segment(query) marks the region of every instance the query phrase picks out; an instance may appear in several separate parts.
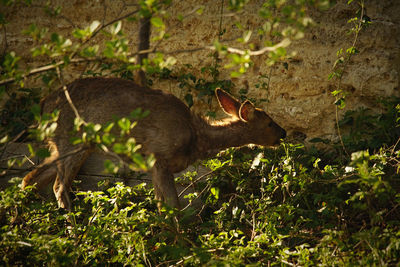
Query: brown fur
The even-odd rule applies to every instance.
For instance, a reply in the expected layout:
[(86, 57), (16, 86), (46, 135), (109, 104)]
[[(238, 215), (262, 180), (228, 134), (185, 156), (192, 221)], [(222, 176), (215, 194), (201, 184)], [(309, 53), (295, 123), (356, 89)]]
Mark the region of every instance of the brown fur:
[[(263, 111), (256, 108), (248, 100), (242, 104), (228, 94), (218, 88), (216, 94), (220, 104), (224, 111), (231, 116), (228, 120), (212, 123), (192, 113), (184, 103), (174, 96), (161, 91), (139, 86), (130, 81), (116, 78), (88, 78), (76, 80), (68, 86), (69, 94), (80, 115), (85, 121), (103, 124), (113, 120), (113, 115), (120, 117), (127, 116), (138, 107), (151, 112), (146, 118), (140, 120), (133, 130), (133, 135), (142, 148), (144, 154), (154, 153), (156, 162), (151, 171), (156, 198), (174, 207), (179, 207), (179, 202), (174, 183), (173, 173), (181, 171), (196, 160), (208, 157), (226, 148), (240, 146), (252, 143), (267, 146), (278, 144), (280, 139), (285, 137), (286, 132), (278, 125)], [(59, 90), (47, 97), (43, 103), (43, 112), (52, 112), (55, 108), (61, 111), (54, 137), (47, 141), (50, 147), (51, 155), (41, 166), (26, 175), (23, 181), (23, 188), (36, 183), (39, 189), (54, 181), (54, 192), (60, 207), (69, 208), (70, 204), (68, 193), (72, 182), (82, 165), (93, 150), (91, 147), (80, 145), (78, 153), (70, 153), (78, 148), (69, 143), (69, 133), (73, 130), (74, 113), (66, 99), (63, 91)], [(46, 164), (54, 161), (56, 164)]]

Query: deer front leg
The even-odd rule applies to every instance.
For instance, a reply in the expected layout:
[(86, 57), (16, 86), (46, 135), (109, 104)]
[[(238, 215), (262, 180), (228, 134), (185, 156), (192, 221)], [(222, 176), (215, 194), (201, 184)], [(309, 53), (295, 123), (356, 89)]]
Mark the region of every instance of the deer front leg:
[[(178, 196), (175, 185), (173, 174), (169, 170), (167, 166), (164, 162), (158, 160), (153, 167), (151, 172), (152, 176), (152, 180), (154, 188), (156, 200), (165, 202), (168, 205), (175, 208), (180, 208)], [(157, 207), (161, 208), (161, 203), (159, 203)]]
[(53, 188), (54, 193), (56, 197), (59, 207), (69, 209), (71, 208), (71, 206), (69, 194), (72, 182), (78, 173), (81, 167), (89, 155), (90, 155), (91, 151), (90, 149), (85, 149), (73, 154), (57, 162), (57, 174)]

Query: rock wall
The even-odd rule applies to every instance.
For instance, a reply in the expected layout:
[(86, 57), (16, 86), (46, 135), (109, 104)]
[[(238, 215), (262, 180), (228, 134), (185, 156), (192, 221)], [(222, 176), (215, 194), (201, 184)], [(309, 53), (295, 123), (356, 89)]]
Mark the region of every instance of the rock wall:
[[(351, 26), (347, 21), (355, 15), (358, 8), (356, 0), (349, 6), (345, 0), (341, 0), (328, 11), (308, 10), (315, 23), (313, 27), (306, 31), (305, 38), (295, 42), (288, 49), (298, 53), (286, 62), (270, 67), (265, 63), (266, 55), (256, 58), (254, 67), (242, 77), (234, 79), (234, 94), (243, 88), (249, 90), (248, 96), (252, 98), (267, 98), (268, 102), (261, 105), (278, 123), (289, 131), (303, 133), (307, 139), (315, 137), (334, 138), (336, 134), (334, 97), (330, 94), (335, 88), (335, 82), (327, 79), (337, 58), (336, 53), (340, 48), (346, 49), (352, 45), (353, 36), (347, 34)], [(361, 32), (356, 45), (360, 52), (351, 59), (342, 80), (342, 88), (351, 93), (347, 99), (347, 108), (354, 109), (360, 106), (377, 108), (375, 99), (380, 96), (400, 96), (400, 0), (366, 0), (366, 13), (373, 23)], [(47, 1), (35, 1), (31, 8), (20, 4), (10, 7), (1, 6), (2, 12), (9, 23), (4, 26), (0, 41), (0, 51), (14, 51), (23, 58), (21, 66), (33, 68), (43, 63), (41, 58), (31, 59), (29, 50), (36, 42), (20, 32), (32, 23), (36, 23), (40, 27), (48, 27), (50, 32), (57, 32), (69, 37), (74, 27), (84, 28), (95, 20), (106, 23), (137, 8), (129, 1), (120, 1), (110, 0), (94, 1), (72, 0), (67, 1), (53, 0), (50, 4), (61, 7), (61, 16), (53, 17), (46, 14), (43, 8)], [(168, 40), (161, 43), (159, 49), (163, 51), (185, 50), (212, 44), (217, 37), (221, 18), (220, 13), (221, 1), (209, 0), (198, 1), (188, 0), (186, 1), (173, 1), (172, 7), (168, 11), (172, 13), (167, 26), (171, 36)], [(185, 71), (184, 64), (191, 64), (194, 68), (192, 72), (199, 77), (204, 76), (197, 67), (202, 67), (213, 62), (210, 51), (203, 51), (173, 54), (178, 63), (174, 68), (175, 72)], [(240, 16), (243, 27), (256, 31), (261, 22), (255, 13), (264, 1), (251, 1)], [(233, 40), (241, 36), (241, 32), (234, 26), (234, 18), (229, 15), (229, 10), (225, 9), (222, 18), (222, 29), (226, 30), (221, 40)], [(137, 22), (125, 22), (123, 31), (129, 39), (133, 49), (137, 46)], [(154, 87), (162, 88), (183, 98), (182, 91), (176, 85), (176, 81), (155, 81)], [(179, 14), (188, 14), (200, 4), (205, 6), (203, 14), (199, 16), (194, 14), (180, 21), (175, 17)], [(83, 66), (76, 66), (69, 70), (70, 79), (81, 73)], [(230, 71), (221, 68), (220, 79), (230, 79)], [(270, 77), (268, 90), (255, 88), (266, 81), (266, 76)], [(204, 110), (205, 104), (195, 99), (195, 109)], [(263, 41), (254, 37), (251, 41), (260, 47)], [(218, 105), (213, 101), (213, 109)]]

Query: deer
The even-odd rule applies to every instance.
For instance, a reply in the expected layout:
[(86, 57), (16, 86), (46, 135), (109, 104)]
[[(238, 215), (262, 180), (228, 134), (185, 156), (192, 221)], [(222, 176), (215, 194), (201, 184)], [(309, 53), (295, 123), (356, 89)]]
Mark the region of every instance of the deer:
[[(132, 131), (132, 135), (141, 147), (140, 151), (144, 155), (154, 155), (155, 162), (149, 171), (154, 189), (155, 199), (160, 203), (165, 203), (171, 207), (179, 209), (180, 205), (174, 179), (174, 174), (182, 171), (197, 160), (210, 157), (227, 148), (236, 147), (252, 144), (263, 146), (277, 146), (286, 135), (286, 131), (275, 122), (261, 109), (255, 107), (253, 103), (247, 100), (242, 103), (219, 87), (214, 91), (221, 109), (229, 116), (225, 119), (212, 121), (194, 113), (182, 101), (172, 94), (138, 85), (134, 81), (118, 78), (93, 77), (78, 79), (66, 86), (70, 102), (62, 90), (56, 90), (42, 101), (42, 112), (51, 112), (58, 108), (59, 112), (58, 125), (53, 136), (46, 140), (51, 155), (23, 178), (22, 185), (23, 189), (30, 185), (36, 185), (36, 190), (40, 190), (53, 182), (53, 191), (60, 208), (71, 209), (71, 203), (69, 195), (72, 183), (88, 156), (95, 151), (94, 147), (86, 144), (72, 145), (70, 141), (70, 134), (73, 129), (76, 110), (85, 121), (102, 124), (112, 120), (113, 116), (128, 116), (134, 110), (138, 108), (149, 111), (147, 116), (138, 120)], [(71, 100), (75, 109), (71, 105)]]

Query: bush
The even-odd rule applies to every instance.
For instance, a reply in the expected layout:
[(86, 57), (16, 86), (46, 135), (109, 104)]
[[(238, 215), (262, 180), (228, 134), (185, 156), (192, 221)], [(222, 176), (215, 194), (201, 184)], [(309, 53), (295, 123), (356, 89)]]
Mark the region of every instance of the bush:
[[(203, 163), (212, 170), (205, 180), (194, 180), (195, 174), (189, 172), (177, 180), (190, 183), (196, 192), (185, 195), (190, 201), (200, 199), (180, 211), (165, 207), (158, 213), (152, 189), (142, 184), (132, 188), (117, 183), (97, 192), (74, 192), (72, 213), (58, 208), (55, 202), (39, 198), (30, 187), (23, 191), (19, 189), (20, 178), (14, 179), (9, 187), (0, 193), (0, 266), (39, 265), (70, 266), (121, 265), (152, 266), (156, 265), (221, 266), (321, 265), (325, 266), (358, 265), (393, 266), (398, 264), (400, 256), (400, 159), (398, 117), (399, 99), (390, 98), (380, 101), (384, 111), (378, 115), (367, 109), (348, 111), (337, 125), (342, 131), (340, 143), (319, 139), (330, 147), (328, 152), (298, 144), (284, 143), (277, 149), (230, 149)], [(229, 68), (231, 77), (242, 75), (252, 66), (250, 51), (256, 54), (264, 50), (254, 50), (249, 40), (251, 32), (237, 23), (244, 36), (237, 41), (244, 50), (233, 49), (217, 40), (212, 47), (217, 53), (210, 53), (212, 64), (200, 67), (201, 77), (195, 77), (189, 64), (181, 71), (167, 69), (177, 60), (154, 50), (150, 58), (134, 64), (137, 54), (128, 44), (129, 38), (123, 32), (123, 23), (148, 17), (158, 38), (157, 43), (170, 36), (166, 29), (171, 1), (139, 1), (140, 5), (125, 15), (107, 22), (93, 21), (86, 29), (75, 28), (65, 37), (33, 23), (23, 32), (35, 41), (30, 60), (23, 59), (12, 51), (5, 50), (0, 60), (2, 66), (0, 96), (5, 105), (1, 114), (0, 144), (26, 136), (22, 133), (35, 118), (38, 122), (36, 130), (30, 130), (31, 138), (42, 140), (53, 132), (57, 113), (39, 115), (39, 97), (59, 85), (63, 85), (74, 64), (85, 66), (83, 76), (110, 75), (132, 79), (136, 70), (146, 70), (149, 85), (153, 79), (177, 79), (186, 103), (190, 106), (194, 103), (193, 97), (210, 97), (216, 87), (230, 89), (235, 85), (219, 76), (222, 66)], [(265, 23), (258, 31), (258, 37), (269, 37), (280, 45), (268, 54), (268, 66), (287, 57), (286, 47), (290, 39), (297, 40), (310, 20), (304, 14), (304, 6), (329, 5), (329, 1), (317, 1), (267, 1), (257, 13)], [(86, 135), (73, 143), (91, 142), (101, 147), (113, 146), (115, 153), (127, 153), (140, 168), (145, 169), (152, 160), (135, 157), (133, 144), (109, 133), (114, 126), (127, 134), (135, 123), (130, 120), (145, 115), (138, 111), (130, 118), (121, 118), (102, 126), (76, 119), (76, 126), (84, 128)], [(352, 57), (360, 51), (355, 47), (360, 31), (371, 23), (364, 13), (364, 1), (357, 1), (357, 17), (349, 20), (354, 38), (350, 49), (340, 49), (330, 79), (338, 78), (337, 87), (332, 93), (336, 97), (337, 112), (345, 106), (347, 93), (341, 86), (343, 75)], [(30, 7), (32, 1), (5, 0), (2, 7)], [(229, 1), (230, 12), (240, 11), (247, 1)], [(48, 4), (43, 7), (50, 16), (59, 16), (61, 10)], [(270, 75), (264, 75), (258, 88), (269, 90)], [(48, 156), (48, 150), (35, 151), (29, 145), (31, 156)], [(26, 70), (19, 67), (40, 59), (46, 61), (44, 66), (28, 65)], [(0, 24), (5, 30), (6, 16), (0, 11)], [(198, 7), (188, 15), (201, 14), (202, 8)], [(218, 37), (223, 36), (225, 29), (219, 28)], [(273, 47), (274, 43), (266, 42), (264, 48)], [(247, 90), (243, 89), (239, 92), (244, 99)], [(118, 167), (108, 163), (108, 169), (114, 170)], [(25, 159), (8, 163), (23, 163)], [(42, 84), (34, 87), (39, 80)]]
[[(149, 265), (226, 265), (243, 266), (248, 264), (257, 266), (282, 265), (377, 265), (381, 266), (397, 264), (400, 257), (400, 180), (399, 169), (400, 151), (396, 145), (382, 147), (374, 151), (367, 147), (340, 161), (347, 164), (341, 164), (315, 149), (307, 149), (300, 145), (284, 143), (277, 149), (229, 149), (205, 163), (212, 171), (205, 181), (198, 181), (193, 184), (196, 190), (186, 197), (201, 199), (201, 206), (192, 205), (180, 211), (165, 207), (161, 213), (157, 212), (152, 190), (142, 184), (132, 188), (117, 183), (104, 191), (94, 192), (75, 192), (73, 212), (68, 213), (57, 208), (54, 202), (38, 199), (31, 190), (21, 191), (18, 187), (19, 180), (14, 180), (12, 185), (1, 193), (1, 233), (0, 252), (2, 265), (22, 265), (27, 262), (33, 265)], [(189, 173), (178, 179), (193, 181), (193, 174)], [(370, 118), (379, 119), (386, 114)]]

